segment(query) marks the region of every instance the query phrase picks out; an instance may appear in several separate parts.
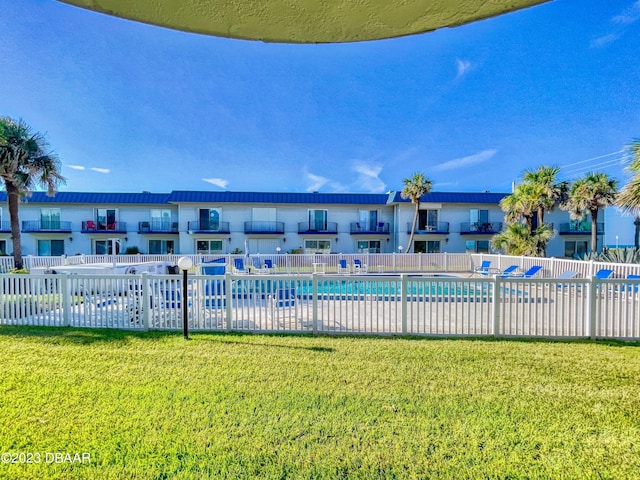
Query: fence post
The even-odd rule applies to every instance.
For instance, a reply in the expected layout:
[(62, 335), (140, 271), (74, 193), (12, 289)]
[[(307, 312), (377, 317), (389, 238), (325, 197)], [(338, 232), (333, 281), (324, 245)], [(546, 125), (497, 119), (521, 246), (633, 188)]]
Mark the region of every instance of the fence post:
[(407, 277), (404, 273), (400, 275), (401, 281), (401, 316), (402, 334), (405, 335), (407, 334), (408, 312), (408, 284)]
[(152, 310), (153, 306), (151, 290), (149, 281), (148, 276), (148, 272), (141, 272), (141, 287), (140, 289), (141, 297), (138, 301), (138, 304), (142, 312), (143, 319), (143, 323), (145, 330), (149, 330), (151, 327)]
[(73, 307), (71, 299), (71, 291), (70, 284), (71, 276), (69, 272), (65, 272), (61, 282), (62, 298), (63, 322), (63, 326), (70, 326), (71, 322), (70, 320)]
[(444, 267), (444, 271), (446, 272), (450, 271), (448, 269), (448, 257), (447, 252), (444, 252), (444, 257), (443, 261)]
[(496, 337), (500, 336), (500, 307), (501, 299), (500, 290), (502, 281), (497, 274), (492, 281), (494, 288), (492, 299), (493, 303), (493, 336)]
[(319, 288), (318, 275), (315, 271), (312, 275), (312, 290), (313, 294), (312, 301), (312, 330), (314, 334), (318, 334), (318, 322), (319, 318), (318, 313), (318, 304)]
[(598, 279), (592, 277), (588, 279), (589, 283), (589, 310), (588, 314), (589, 322), (589, 332), (591, 340), (596, 340), (597, 336), (597, 301)]
[(231, 273), (227, 272), (225, 275), (225, 280), (224, 297), (226, 308), (226, 330), (231, 332), (233, 311), (232, 306), (232, 301), (233, 297), (232, 292), (232, 282)]

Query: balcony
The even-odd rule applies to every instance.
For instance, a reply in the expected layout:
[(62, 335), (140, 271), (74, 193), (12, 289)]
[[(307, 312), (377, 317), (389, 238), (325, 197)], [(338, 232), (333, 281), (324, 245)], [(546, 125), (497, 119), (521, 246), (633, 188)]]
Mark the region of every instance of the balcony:
[(230, 229), (229, 222), (218, 222), (214, 223), (210, 222), (190, 221), (188, 223), (188, 234), (230, 234)]
[[(575, 222), (568, 223), (561, 223), (559, 226), (559, 235), (591, 235), (592, 228), (590, 222), (587, 224)], [(596, 235), (604, 235), (604, 223), (596, 223)]]
[(3, 221), (1, 222), (0, 223), (0, 233), (10, 233), (11, 231), (11, 226), (9, 221)]
[(478, 234), (487, 235), (491, 235), (499, 233), (502, 229), (503, 223), (501, 222), (464, 222), (460, 224), (460, 231), (462, 235), (474, 235)]
[(22, 221), (22, 232), (35, 233), (71, 233), (71, 222), (58, 221), (57, 220), (53, 221)]
[(116, 233), (123, 234), (127, 233), (126, 222), (122, 222), (114, 221), (111, 223), (107, 224), (90, 220), (86, 221), (83, 221), (81, 227), (81, 232), (89, 234), (112, 234)]
[(387, 235), (390, 234), (390, 224), (385, 222), (369, 223), (371, 222), (351, 222), (350, 225), (350, 234), (383, 234)]
[(178, 222), (148, 221), (138, 222), (138, 234), (177, 234), (179, 231)]
[[(418, 224), (415, 231), (415, 235), (430, 234), (449, 234), (449, 222), (435, 222), (437, 223), (426, 225), (422, 225)], [(412, 227), (412, 223), (407, 223), (407, 233), (410, 234)]]
[(328, 222), (325, 224), (314, 223), (304, 222), (298, 222), (298, 234), (338, 234), (338, 226), (336, 222)]
[(248, 221), (244, 223), (244, 234), (284, 234), (285, 230), (285, 225), (283, 222), (265, 221)]

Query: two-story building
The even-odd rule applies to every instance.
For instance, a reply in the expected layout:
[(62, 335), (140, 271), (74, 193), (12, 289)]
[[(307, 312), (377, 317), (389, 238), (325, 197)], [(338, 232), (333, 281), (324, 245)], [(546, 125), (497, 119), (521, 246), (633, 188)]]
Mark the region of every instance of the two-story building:
[[(407, 247), (416, 206), (396, 192), (384, 194), (352, 193), (290, 193), (202, 191), (174, 191), (170, 193), (109, 193), (59, 192), (51, 198), (41, 191), (24, 198), (20, 207), (20, 220), (23, 254), (42, 255), (108, 254), (123, 253), (132, 246), (147, 254), (190, 253), (274, 253), (278, 252), (333, 253), (448, 252), (490, 252), (492, 237), (503, 229), (504, 215), (498, 203), (507, 193), (473, 193), (433, 192), (422, 196), (413, 244)], [(546, 220), (552, 222), (557, 234), (546, 249), (549, 256), (572, 256), (590, 249), (590, 221), (572, 222), (566, 212), (557, 210), (547, 214)], [(0, 254), (11, 253), (11, 232), (5, 192), (0, 192)], [(604, 227), (599, 223), (597, 235), (603, 235)]]

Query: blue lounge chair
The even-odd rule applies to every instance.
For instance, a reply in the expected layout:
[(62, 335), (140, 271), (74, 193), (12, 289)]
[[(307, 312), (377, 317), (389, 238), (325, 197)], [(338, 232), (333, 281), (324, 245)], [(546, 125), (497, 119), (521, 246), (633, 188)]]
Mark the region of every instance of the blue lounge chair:
[(542, 269), (542, 267), (537, 265), (534, 265), (525, 272), (521, 274), (513, 274), (506, 276), (502, 276), (502, 278), (532, 278), (539, 273)]
[(220, 259), (215, 259), (207, 262), (203, 262), (201, 266), (202, 274), (207, 275), (224, 275), (226, 268), (226, 263), (224, 258), (218, 258)]
[(273, 261), (270, 259), (265, 259), (263, 265), (263, 270), (268, 273), (274, 272), (275, 270), (273, 265)]
[(501, 277), (503, 278), (507, 278), (516, 274), (516, 271), (520, 268), (516, 265), (512, 265), (508, 267), (503, 271), (502, 270)]
[(338, 274), (345, 273), (349, 274), (349, 268), (346, 260), (344, 259), (339, 259), (338, 262)]
[(234, 261), (233, 273), (235, 274), (240, 273), (248, 273), (247, 269), (245, 267), (244, 262), (242, 258), (235, 258)]
[(594, 276), (595, 278), (600, 279), (606, 279), (610, 278), (613, 274), (613, 270), (609, 269), (599, 269)]
[(357, 259), (353, 259), (354, 269), (354, 273), (368, 273), (368, 266), (367, 264), (363, 264), (361, 260)]
[(474, 273), (477, 273), (483, 275), (487, 275), (490, 273), (494, 273), (496, 272), (491, 272), (491, 261), (487, 260), (483, 260), (480, 266), (474, 269)]

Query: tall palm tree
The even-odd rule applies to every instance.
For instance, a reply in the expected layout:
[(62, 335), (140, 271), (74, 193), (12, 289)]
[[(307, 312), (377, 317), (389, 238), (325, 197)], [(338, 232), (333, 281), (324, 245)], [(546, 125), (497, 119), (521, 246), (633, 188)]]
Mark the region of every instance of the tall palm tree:
[(431, 180), (426, 177), (424, 173), (415, 172), (411, 177), (403, 179), (404, 188), (401, 192), (401, 198), (409, 198), (415, 206), (414, 216), (410, 236), (406, 250), (407, 254), (412, 246), (418, 219), (421, 196), (430, 192), (433, 184)]
[(4, 184), (7, 194), (11, 228), (14, 263), (16, 269), (23, 268), (19, 217), (18, 213), (20, 200), (22, 196), (28, 195), (35, 186), (47, 187), (47, 194), (53, 196), (58, 186), (66, 181), (60, 173), (60, 162), (56, 154), (49, 150), (49, 145), (43, 134), (32, 132), (31, 128), (22, 120), (16, 121), (7, 117), (0, 117), (0, 177)]
[(529, 234), (533, 234), (533, 219), (537, 211), (537, 193), (531, 185), (525, 184), (518, 184), (515, 188), (512, 194), (503, 198), (500, 202), (500, 206), (505, 213), (505, 223), (512, 224), (519, 222), (524, 219)]
[(591, 215), (591, 249), (592, 253), (597, 253), (597, 223), (599, 210), (608, 206), (615, 205), (618, 191), (618, 184), (617, 180), (610, 178), (606, 173), (594, 173), (590, 172), (577, 180), (572, 184), (569, 192), (568, 199), (563, 208), (569, 211), (572, 218), (582, 220), (587, 212)]
[(628, 148), (633, 156), (633, 160), (627, 169), (632, 173), (632, 178), (624, 186), (621, 190), (618, 196), (617, 205), (621, 207), (628, 213), (635, 214), (635, 248), (640, 248), (640, 139), (636, 139)]
[(523, 177), (524, 183), (530, 185), (535, 192), (537, 203), (538, 225), (543, 225), (545, 211), (551, 211), (560, 203), (566, 200), (568, 192), (568, 182), (558, 182), (557, 177), (560, 170), (560, 166), (545, 166), (543, 165), (534, 170), (527, 170)]

